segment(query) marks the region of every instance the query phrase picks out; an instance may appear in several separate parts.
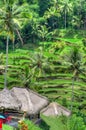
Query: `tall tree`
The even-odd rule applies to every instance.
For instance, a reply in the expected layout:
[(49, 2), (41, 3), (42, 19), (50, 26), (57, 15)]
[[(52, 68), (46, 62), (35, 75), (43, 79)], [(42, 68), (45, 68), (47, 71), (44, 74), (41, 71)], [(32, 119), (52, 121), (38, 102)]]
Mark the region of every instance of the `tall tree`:
[(75, 23), (78, 18), (77, 26), (79, 28), (77, 29), (84, 28), (85, 30), (86, 26), (86, 4), (85, 0), (75, 0), (77, 1), (73, 1), (73, 11), (74, 9), (73, 13), (74, 12), (73, 16), (76, 17), (76, 18)]
[(48, 58), (45, 56), (44, 55), (43, 49), (44, 48), (40, 47), (39, 46), (38, 51), (36, 51), (30, 59), (30, 65), (32, 74), (36, 77), (34, 78), (41, 77), (44, 73), (45, 75), (45, 69), (47, 68), (48, 69), (50, 64), (49, 63)]
[(61, 0), (60, 2), (61, 6), (60, 9), (62, 13), (63, 15), (64, 13), (64, 25), (66, 30), (67, 24), (67, 16), (70, 11), (71, 13), (73, 8), (72, 7), (72, 3), (68, 1), (70, 0), (63, 0), (65, 1)]
[(51, 6), (46, 10), (44, 14), (44, 18), (47, 19), (47, 23), (50, 28), (51, 26), (51, 30), (57, 28), (58, 24), (58, 20), (61, 15), (60, 14), (60, 10), (59, 5), (57, 1), (58, 0), (52, 0), (51, 3), (52, 6)]
[(23, 41), (20, 34), (18, 29), (22, 27), (24, 22), (26, 22), (26, 21), (29, 17), (29, 13), (28, 11), (27, 4), (26, 4), (19, 6), (18, 1), (19, 0), (15, 0), (15, 3), (14, 0), (4, 0), (4, 1), (2, 0), (0, 6), (0, 25), (2, 30), (0, 30), (6, 32), (7, 36), (6, 49), (6, 62), (5, 73), (5, 77), (4, 86), (6, 89), (7, 85), (7, 78), (8, 62), (8, 48), (9, 40), (10, 38), (13, 42), (14, 40), (14, 33), (16, 32), (18, 35), (23, 45)]
[(81, 53), (80, 52), (79, 48), (76, 46), (74, 46), (70, 48), (69, 51), (66, 51), (63, 57), (64, 61), (65, 64), (71, 67), (70, 68), (70, 69), (73, 75), (72, 78), (72, 92), (71, 96), (72, 94), (71, 99), (71, 111), (73, 109), (74, 95), (74, 86), (75, 82), (79, 76), (80, 73), (82, 73), (84, 68), (83, 69), (83, 64), (82, 59), (83, 57)]

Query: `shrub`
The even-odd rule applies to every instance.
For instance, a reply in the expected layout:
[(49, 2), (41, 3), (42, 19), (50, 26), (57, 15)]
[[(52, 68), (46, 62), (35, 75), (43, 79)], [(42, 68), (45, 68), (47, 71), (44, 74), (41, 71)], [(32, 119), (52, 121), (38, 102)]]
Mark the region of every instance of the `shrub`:
[(83, 40), (82, 38), (82, 42), (84, 46), (85, 48), (86, 46), (86, 38), (84, 38)]
[(86, 130), (86, 127), (83, 121), (83, 118), (82, 117), (78, 117), (75, 115), (74, 115), (68, 119), (67, 124), (67, 129), (70, 130)]
[[(42, 116), (43, 122), (44, 122), (46, 123), (41, 123), (40, 127), (44, 130), (46, 129), (47, 130), (86, 130), (86, 126), (84, 122), (82, 117), (74, 115), (73, 115), (70, 117), (66, 117), (62, 115), (63, 116), (57, 117), (59, 116), (55, 117), (47, 117), (42, 115), (41, 118)], [(48, 129), (45, 128), (49, 127), (48, 128)]]
[(23, 121), (22, 125), (20, 122), (18, 129), (16, 130), (28, 130), (26, 129), (31, 130), (43, 130), (34, 124), (29, 120), (24, 120), (26, 121)]

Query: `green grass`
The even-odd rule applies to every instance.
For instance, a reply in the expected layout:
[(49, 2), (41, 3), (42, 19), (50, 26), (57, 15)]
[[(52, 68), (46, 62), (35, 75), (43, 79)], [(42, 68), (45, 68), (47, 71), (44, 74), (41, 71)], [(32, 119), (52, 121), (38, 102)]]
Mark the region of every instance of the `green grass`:
[(55, 117), (50, 117), (42, 116), (42, 118), (44, 122), (41, 122), (43, 123), (39, 126), (44, 130), (65, 130), (65, 126), (63, 125), (62, 125), (61, 121), (58, 120), (58, 116), (57, 118)]
[[(28, 130), (43, 130), (40, 128), (33, 123), (30, 120), (25, 120), (24, 123), (27, 124), (28, 127)], [(5, 124), (3, 125), (3, 130), (15, 130), (13, 129), (14, 128), (8, 125), (5, 125)], [(20, 130), (19, 128), (18, 130)], [(20, 128), (20, 127), (19, 127)]]
[(86, 126), (83, 121), (83, 118), (79, 117), (75, 116), (77, 115), (72, 115), (71, 117), (67, 117), (63, 116), (59, 117), (49, 117), (42, 115), (41, 114), (41, 119), (42, 117), (43, 121), (40, 125), (40, 127), (44, 130), (86, 130)]
[(13, 127), (3, 124), (3, 129), (1, 130), (13, 130)]
[(82, 39), (76, 38), (58, 38), (58, 40), (59, 40), (71, 43), (80, 43), (81, 44), (82, 43)]
[[(39, 84), (45, 87), (52, 86), (53, 88), (53, 84), (54, 85), (60, 86), (66, 84), (72, 85), (72, 80), (68, 80), (64, 79), (66, 80), (60, 79), (52, 79), (54, 80), (42, 81), (38, 82)], [(74, 84), (78, 86), (84, 87), (85, 85), (85, 83), (84, 82), (80, 82), (76, 81)]]

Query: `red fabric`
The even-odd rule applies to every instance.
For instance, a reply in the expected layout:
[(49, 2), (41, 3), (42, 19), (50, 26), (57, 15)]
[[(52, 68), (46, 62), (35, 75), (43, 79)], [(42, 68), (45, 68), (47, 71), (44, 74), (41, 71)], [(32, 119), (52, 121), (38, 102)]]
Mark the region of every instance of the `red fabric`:
[[(4, 123), (6, 123), (7, 119), (1, 119), (0, 117), (0, 122)], [(0, 124), (1, 124), (2, 123), (0, 123)]]
[(3, 119), (3, 123), (6, 123), (6, 119)]
[(12, 119), (11, 115), (10, 117), (9, 115), (6, 120), (6, 122), (10, 122)]
[(1, 119), (0, 117), (0, 122), (5, 123), (6, 123), (6, 119)]
[(3, 123), (1, 119), (0, 121), (0, 129), (2, 129), (2, 123)]

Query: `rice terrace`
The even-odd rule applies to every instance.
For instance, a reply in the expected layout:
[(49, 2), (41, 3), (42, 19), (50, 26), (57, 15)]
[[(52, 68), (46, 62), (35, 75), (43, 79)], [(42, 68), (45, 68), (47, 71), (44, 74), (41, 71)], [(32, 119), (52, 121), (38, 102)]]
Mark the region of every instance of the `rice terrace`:
[(86, 4), (85, 0), (36, 0), (0, 0), (0, 130), (86, 130)]

